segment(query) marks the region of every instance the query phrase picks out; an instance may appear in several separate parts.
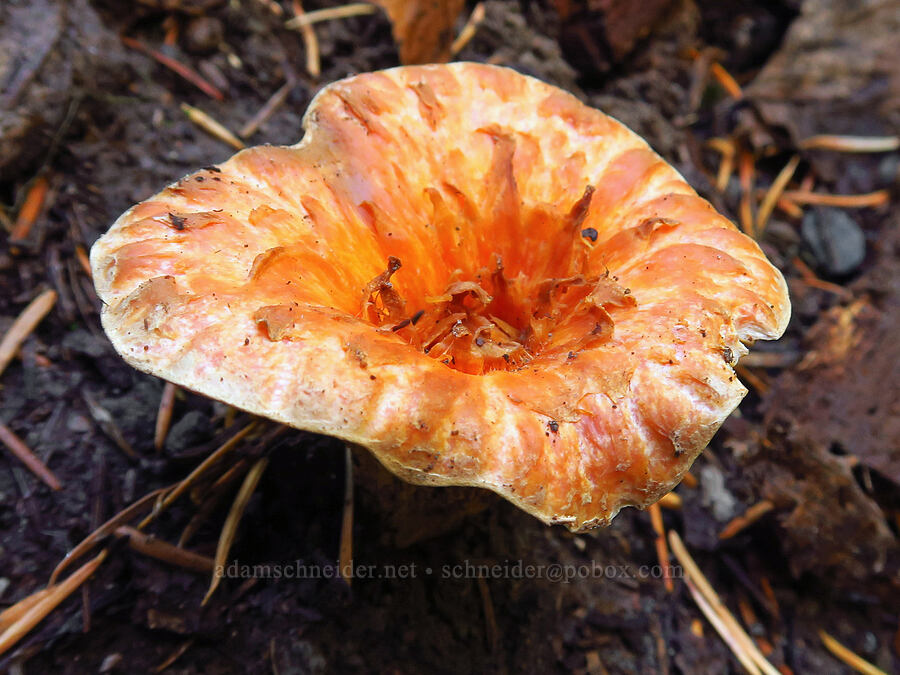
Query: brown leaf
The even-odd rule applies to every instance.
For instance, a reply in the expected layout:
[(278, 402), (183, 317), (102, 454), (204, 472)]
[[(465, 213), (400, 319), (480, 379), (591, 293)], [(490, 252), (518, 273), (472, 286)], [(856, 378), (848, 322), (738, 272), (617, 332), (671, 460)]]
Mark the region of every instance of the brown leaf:
[(438, 63), (448, 61), (450, 57), (450, 48), (453, 38), (453, 24), (465, 5), (464, 0), (373, 0), (385, 10), (393, 26), (393, 35), (398, 47), (401, 63), (406, 64)]

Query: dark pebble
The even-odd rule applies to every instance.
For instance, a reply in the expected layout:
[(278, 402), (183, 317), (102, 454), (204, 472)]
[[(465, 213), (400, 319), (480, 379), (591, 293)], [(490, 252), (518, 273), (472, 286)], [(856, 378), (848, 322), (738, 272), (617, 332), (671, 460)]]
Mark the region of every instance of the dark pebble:
[(222, 22), (215, 18), (202, 16), (193, 19), (187, 24), (184, 35), (184, 46), (187, 51), (197, 54), (208, 54), (216, 50), (222, 41), (224, 30)]
[(859, 226), (844, 210), (828, 207), (820, 207), (807, 212), (803, 218), (801, 232), (805, 245), (812, 256), (817, 270), (828, 276), (847, 276), (858, 269), (865, 257), (865, 237)]

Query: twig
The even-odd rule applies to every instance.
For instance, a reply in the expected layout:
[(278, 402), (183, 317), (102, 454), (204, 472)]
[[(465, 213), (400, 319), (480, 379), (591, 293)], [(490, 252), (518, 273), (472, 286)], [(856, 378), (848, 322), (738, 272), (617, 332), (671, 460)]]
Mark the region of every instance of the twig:
[(5, 425), (0, 422), (0, 441), (34, 474), (53, 490), (57, 491), (62, 489), (62, 485), (58, 479), (42, 460), (36, 456), (20, 438)]
[(228, 129), (205, 112), (186, 103), (181, 103), (180, 108), (192, 122), (212, 136), (238, 150), (245, 148), (245, 144)]
[(451, 45), (450, 50), (451, 55), (456, 56), (468, 44), (475, 35), (479, 26), (485, 17), (485, 7), (483, 2), (479, 2), (475, 7), (469, 17), (465, 25)]
[(478, 587), (478, 591), (481, 595), (481, 606), (484, 611), (484, 621), (486, 629), (487, 642), (492, 654), (496, 654), (499, 643), (499, 632), (497, 629), (497, 616), (494, 610), (494, 604), (491, 598), (491, 590), (487, 583), (487, 579), (480, 575), (477, 577)]
[(247, 469), (247, 459), (241, 459), (220, 476), (202, 498), (204, 500), (199, 508), (194, 514), (182, 532), (177, 543), (179, 547), (184, 547), (210, 515), (218, 506), (226, 495), (231, 484), (244, 475)]
[(496, 616), (487, 580), (480, 574), (477, 578), (477, 583), (481, 597), (483, 610), (485, 616), (486, 636), (489, 648), (492, 654), (496, 654), (498, 649), (499, 632), (496, 621)]
[(757, 236), (762, 236), (775, 205), (796, 171), (800, 161), (800, 155), (794, 155), (783, 168), (779, 173), (764, 197), (757, 212), (756, 225), (756, 230)]
[(723, 540), (731, 538), (747, 527), (754, 523), (774, 509), (774, 505), (769, 499), (764, 499), (749, 507), (743, 515), (735, 517), (722, 530), (719, 535), (719, 539)]
[(776, 201), (776, 206), (787, 215), (791, 218), (798, 219), (802, 218), (804, 214), (802, 208), (782, 196), (780, 196)]
[[(732, 556), (726, 553), (721, 558), (723, 563), (729, 568), (736, 578), (745, 588), (756, 599), (760, 606), (764, 607), (773, 617), (777, 617), (777, 606), (766, 594), (761, 591), (736, 559)], [(751, 622), (747, 622), (749, 626)]]
[(162, 25), (165, 31), (163, 42), (164, 45), (168, 47), (174, 47), (177, 43), (179, 31), (179, 25), (173, 14), (169, 14), (163, 22)]
[(849, 195), (830, 194), (799, 190), (788, 190), (783, 193), (784, 198), (796, 204), (822, 205), (849, 208), (878, 207), (890, 202), (890, 193), (887, 188), (869, 193)]
[(725, 192), (734, 169), (734, 152), (731, 153), (723, 154), (717, 173), (716, 182), (716, 188), (721, 192)]
[(666, 543), (666, 535), (659, 503), (653, 503), (648, 509), (650, 516), (653, 529), (656, 535), (655, 543), (658, 559), (663, 571), (663, 580), (666, 591), (671, 593), (674, 589), (674, 584), (671, 576), (669, 562), (669, 552)]
[(91, 266), (90, 265), (89, 257), (85, 249), (81, 244), (76, 244), (75, 249), (76, 257), (80, 266), (89, 279), (93, 279)]
[(798, 146), (802, 149), (807, 150), (811, 149), (830, 150), (842, 152), (871, 153), (891, 152), (900, 148), (900, 137), (896, 136), (878, 137), (847, 136), (837, 135), (815, 135), (799, 142)]
[(145, 508), (152, 504), (158, 496), (169, 490), (172, 487), (160, 488), (145, 495), (115, 515), (86, 537), (70, 551), (66, 555), (53, 571), (48, 582), (48, 586), (55, 584), (60, 574), (73, 562), (82, 556), (95, 544), (114, 531), (118, 526), (131, 520)]
[(823, 630), (819, 630), (818, 634), (827, 649), (835, 656), (843, 662), (858, 672), (867, 675), (887, 675), (884, 671), (860, 657)]
[(697, 605), (729, 647), (746, 671), (752, 675), (761, 675), (761, 672), (753, 660), (746, 652), (739, 638), (732, 634), (725, 622), (717, 613), (692, 582), (688, 579), (686, 584)]
[(277, 16), (282, 16), (284, 11), (282, 7), (274, 0), (259, 0), (260, 3), (267, 7), (267, 9)]
[(352, 454), (348, 445), (345, 449), (345, 484), (339, 555), (339, 572), (349, 586), (353, 577), (353, 522), (354, 500), (354, 487)]
[(770, 608), (775, 619), (780, 620), (780, 607), (773, 589), (769, 580), (766, 576), (761, 576), (759, 581), (762, 591), (768, 602), (769, 608)]
[(755, 170), (754, 159), (752, 153), (744, 149), (740, 154), (739, 167), (739, 177), (742, 190), (739, 207), (739, 215), (742, 231), (755, 239), (753, 211), (753, 195), (755, 176)]
[(27, 239), (32, 227), (42, 212), (49, 187), (49, 182), (45, 176), (38, 176), (31, 186), (20, 209), (14, 226), (8, 238), (12, 241), (23, 241)]
[(709, 66), (713, 56), (712, 50), (706, 49), (701, 51), (694, 50), (695, 54), (691, 68), (690, 85), (688, 91), (688, 110), (694, 114), (700, 108), (703, 96), (707, 88), (709, 77)]
[[(299, 26), (306, 55), (306, 69), (310, 76), (317, 79), (321, 73), (320, 52), (319, 43), (314, 29), (310, 23), (305, 23)], [(299, 19), (306, 14), (303, 8), (301, 0), (293, 0), (292, 6), (295, 16)]]
[(242, 138), (246, 139), (255, 134), (261, 125), (265, 123), (278, 108), (283, 104), (294, 85), (293, 77), (290, 77), (268, 100), (252, 118), (239, 130), (239, 134)]
[(741, 357), (740, 363), (748, 367), (767, 368), (785, 368), (793, 365), (800, 359), (800, 355), (797, 351), (775, 352), (767, 352), (755, 351)]
[(2, 374), (21, 345), (53, 307), (57, 299), (57, 293), (52, 290), (46, 290), (33, 300), (23, 311), (10, 327), (0, 342), (0, 376)]
[(177, 386), (170, 382), (166, 382), (164, 386), (159, 406), (155, 427), (154, 446), (158, 453), (162, 451), (170, 426), (173, 412), (175, 396), (177, 391)]
[[(733, 99), (740, 100), (744, 97), (741, 87), (729, 72), (716, 60), (711, 60), (709, 64), (709, 72)], [(687, 48), (686, 53), (689, 58), (696, 60), (703, 58), (703, 53), (695, 48)]]
[[(763, 672), (767, 675), (780, 675), (772, 665), (762, 654), (728, 609), (724, 605), (682, 542), (677, 532), (672, 529), (669, 533), (669, 542), (676, 557), (685, 569), (689, 590), (693, 584), (700, 593), (691, 592), (695, 599), (701, 596), (711, 613), (707, 616), (716, 615), (719, 623), (710, 620), (731, 647), (733, 639), (740, 645), (740, 650), (735, 650), (735, 654), (746, 668), (745, 658), (740, 655), (743, 654), (753, 662), (755, 669), (747, 668), (751, 672)], [(724, 627), (730, 639), (719, 629), (720, 625)], [(702, 611), (706, 612), (703, 605), (698, 601)]]
[(0, 203), (0, 224), (7, 233), (11, 233), (15, 226), (13, 222), (2, 203)]
[(190, 638), (182, 643), (162, 662), (154, 668), (153, 672), (160, 673), (167, 669), (179, 659), (195, 642), (195, 638)]
[(93, 396), (86, 388), (81, 391), (83, 399), (87, 405), (92, 417), (98, 425), (131, 460), (138, 460), (138, 455), (127, 440), (113, 417)]
[(115, 529), (115, 536), (128, 538), (130, 548), (142, 554), (179, 567), (206, 574), (211, 573), (215, 567), (213, 559), (179, 547), (141, 532), (134, 528), (123, 525)]
[[(268, 463), (268, 459), (262, 456), (253, 466), (248, 473), (233, 503), (222, 529), (218, 542), (215, 558), (215, 565), (214, 570), (224, 565), (236, 534), (238, 525), (249, 501)], [(221, 575), (213, 573), (212, 579), (209, 590), (200, 604), (205, 606), (221, 581)]]
[(719, 192), (725, 191), (734, 169), (734, 160), (737, 153), (737, 149), (734, 141), (727, 138), (714, 137), (705, 142), (706, 146), (720, 153), (722, 157), (717, 174), (716, 183), (716, 187)]
[[(41, 621), (92, 575), (107, 556), (105, 549), (93, 559), (84, 565), (58, 585), (50, 586), (23, 600), (4, 611), (0, 616), (0, 653), (3, 654)], [(36, 595), (36, 600), (32, 599)]]
[(223, 93), (193, 69), (130, 37), (121, 36), (122, 43), (129, 48), (139, 51), (152, 58), (162, 65), (168, 68), (215, 100), (222, 101), (226, 98)]
[(145, 517), (138, 526), (138, 529), (143, 529), (193, 485), (212, 466), (235, 447), (256, 427), (257, 422), (254, 420), (247, 425), (224, 443), (199, 464), (189, 475), (172, 489), (166, 492), (155, 506), (152, 512)]
[(746, 380), (755, 390), (761, 394), (767, 393), (771, 388), (764, 374), (758, 374), (754, 373), (747, 368), (745, 364), (739, 364), (734, 367), (736, 373), (741, 380)]
[(733, 77), (720, 63), (713, 61), (710, 65), (710, 73), (726, 91), (730, 96), (736, 100), (743, 100), (743, 93), (741, 87)]
[(660, 507), (671, 510), (681, 510), (683, 503), (681, 498), (676, 492), (670, 492), (662, 496), (658, 502)]
[(798, 256), (791, 261), (800, 273), (802, 282), (810, 287), (829, 292), (847, 300), (852, 299), (853, 295), (851, 291), (844, 287), (837, 284), (820, 279), (814, 273)]
[(357, 16), (372, 14), (379, 10), (377, 7), (368, 3), (351, 3), (343, 6), (322, 9), (304, 13), (302, 16), (298, 16), (286, 22), (285, 27), (291, 29), (299, 29), (305, 26), (325, 21), (347, 18)]

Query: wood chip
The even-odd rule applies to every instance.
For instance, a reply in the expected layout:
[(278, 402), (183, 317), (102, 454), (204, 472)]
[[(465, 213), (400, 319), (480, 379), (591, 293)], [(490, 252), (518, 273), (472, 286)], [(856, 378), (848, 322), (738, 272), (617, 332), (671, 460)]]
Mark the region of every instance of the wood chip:
[(53, 307), (57, 299), (57, 293), (52, 290), (46, 290), (33, 300), (23, 311), (10, 327), (0, 342), (0, 376), (22, 344)]

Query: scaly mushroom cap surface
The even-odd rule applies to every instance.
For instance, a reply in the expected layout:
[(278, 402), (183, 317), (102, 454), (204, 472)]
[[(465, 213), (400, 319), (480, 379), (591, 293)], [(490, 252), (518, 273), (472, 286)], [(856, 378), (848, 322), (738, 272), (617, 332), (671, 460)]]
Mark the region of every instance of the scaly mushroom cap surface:
[(791, 311), (784, 281), (756, 244), (720, 215), (634, 132), (557, 88), (503, 68), (460, 63), (402, 68), (360, 75), (328, 85), (315, 98), (304, 118), (305, 137), (297, 146), (248, 148), (221, 165), (191, 174), (126, 212), (93, 247), (91, 257), (97, 291), (104, 303), (103, 326), (118, 351), (132, 366), (261, 416), (363, 445), (396, 474), (416, 484), (480, 486), (495, 491), (544, 521), (579, 530), (606, 523), (625, 505), (649, 505), (675, 485), (746, 392), (732, 369), (748, 341), (779, 337)]

